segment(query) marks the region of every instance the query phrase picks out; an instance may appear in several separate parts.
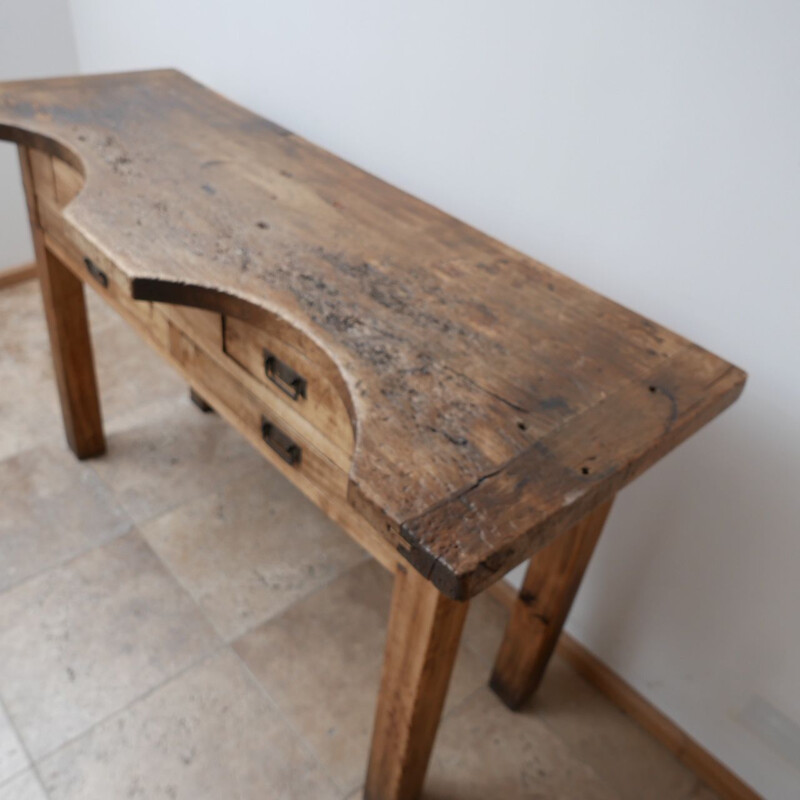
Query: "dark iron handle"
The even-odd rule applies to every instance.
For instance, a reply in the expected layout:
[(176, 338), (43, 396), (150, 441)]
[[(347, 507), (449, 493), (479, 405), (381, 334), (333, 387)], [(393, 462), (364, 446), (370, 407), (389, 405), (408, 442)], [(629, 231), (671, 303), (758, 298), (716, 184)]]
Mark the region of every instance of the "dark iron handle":
[(263, 354), (265, 375), (280, 389), (295, 401), (300, 397), (306, 398), (307, 383), (305, 379), (288, 365), (281, 361), (270, 350), (264, 349)]
[(262, 439), (285, 461), (291, 465), (297, 465), (301, 462), (302, 449), (290, 438), (265, 417), (261, 417)]
[(89, 258), (85, 256), (84, 262), (88, 271), (97, 282), (101, 284), (104, 288), (108, 288), (108, 278), (105, 272), (104, 272)]

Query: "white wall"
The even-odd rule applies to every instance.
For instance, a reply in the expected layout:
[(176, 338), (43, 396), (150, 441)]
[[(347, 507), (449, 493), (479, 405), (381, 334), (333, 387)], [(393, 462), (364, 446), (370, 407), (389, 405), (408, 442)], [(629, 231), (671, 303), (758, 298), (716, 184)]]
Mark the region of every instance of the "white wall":
[(655, 4), (633, 0), (525, 2), (322, 0), (177, 0), (70, 0), (82, 71), (100, 71), (175, 65), (280, 123), (680, 332), (748, 369), (752, 378), (740, 403), (621, 495), (568, 625), (572, 633), (768, 798), (798, 798), (800, 763), (793, 763), (792, 720), (800, 725), (800, 422), (800, 323), (797, 269), (800, 250), (800, 4), (793, 0), (674, 0)]
[[(77, 69), (77, 56), (67, 0), (0, 0), (0, 82), (28, 78), (74, 73)], [(33, 251), (19, 169), (16, 146), (0, 141), (0, 270), (33, 260)]]

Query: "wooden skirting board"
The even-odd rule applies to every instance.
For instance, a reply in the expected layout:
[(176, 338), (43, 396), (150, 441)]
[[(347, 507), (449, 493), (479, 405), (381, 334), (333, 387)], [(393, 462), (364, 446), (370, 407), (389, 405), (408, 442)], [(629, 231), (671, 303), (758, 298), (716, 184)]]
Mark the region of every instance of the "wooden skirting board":
[[(568, 633), (562, 631), (556, 651), (586, 680), (600, 691), (651, 735), (665, 746), (715, 792), (727, 800), (761, 800), (761, 796), (745, 783), (619, 676)], [(489, 592), (511, 610), (516, 601), (518, 592), (507, 581), (501, 580), (489, 588)]]
[(4, 269), (0, 269), (0, 290), (24, 281), (30, 280), (36, 276), (36, 267), (35, 263), (29, 263), (20, 266)]

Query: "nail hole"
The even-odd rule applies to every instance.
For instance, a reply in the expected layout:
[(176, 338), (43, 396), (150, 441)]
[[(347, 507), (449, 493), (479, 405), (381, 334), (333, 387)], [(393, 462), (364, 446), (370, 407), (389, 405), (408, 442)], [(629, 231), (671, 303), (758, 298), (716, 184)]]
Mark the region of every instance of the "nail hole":
[(649, 391), (652, 393), (654, 393), (657, 391), (657, 387), (654, 385), (650, 385), (649, 387)]
[(587, 475), (588, 475), (590, 471), (588, 467), (584, 466), (581, 470), (582, 474)]
[(520, 430), (524, 431), (527, 430), (527, 426), (525, 422), (521, 421), (517, 421), (517, 426)]

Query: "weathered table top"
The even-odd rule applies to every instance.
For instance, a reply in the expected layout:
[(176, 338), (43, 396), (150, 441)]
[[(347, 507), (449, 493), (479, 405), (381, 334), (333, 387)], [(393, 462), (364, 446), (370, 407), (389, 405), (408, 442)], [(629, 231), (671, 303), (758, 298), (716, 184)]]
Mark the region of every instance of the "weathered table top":
[(211, 308), (249, 320), (277, 316), (329, 359), (351, 416), (355, 437), (348, 500), (378, 528), (408, 541), (408, 558), (450, 596), (463, 597), (476, 593), (626, 483), (734, 401), (744, 385), (745, 373), (705, 350), (227, 100), (175, 71), (151, 72), (0, 84), (0, 136), (60, 157), (84, 173), (85, 188), (66, 210), (65, 219), (129, 278), (131, 297)]

